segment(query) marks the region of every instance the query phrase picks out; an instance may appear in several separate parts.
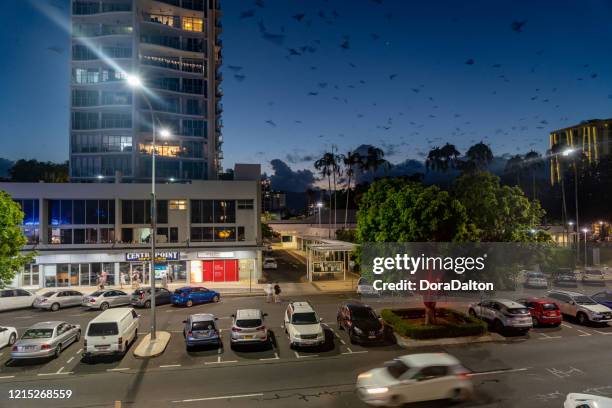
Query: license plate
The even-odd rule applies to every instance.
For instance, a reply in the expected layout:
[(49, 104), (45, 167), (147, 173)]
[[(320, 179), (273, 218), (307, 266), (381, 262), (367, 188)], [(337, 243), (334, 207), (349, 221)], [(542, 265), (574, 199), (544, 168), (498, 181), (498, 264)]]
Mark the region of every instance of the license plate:
[(36, 348), (36, 346), (24, 346), (20, 347), (20, 350), (23, 351), (28, 351), (35, 350)]
[(105, 345), (96, 345), (95, 348), (98, 349), (107, 349), (111, 346)]
[(374, 339), (377, 337), (375, 335), (371, 335), (367, 337), (370, 339)]
[(247, 335), (243, 337), (244, 339), (249, 340), (254, 338), (254, 336), (252, 335)]

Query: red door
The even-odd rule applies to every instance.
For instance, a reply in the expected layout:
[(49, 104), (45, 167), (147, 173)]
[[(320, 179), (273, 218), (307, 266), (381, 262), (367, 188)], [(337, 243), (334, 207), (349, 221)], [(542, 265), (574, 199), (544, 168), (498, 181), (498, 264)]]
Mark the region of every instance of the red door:
[(225, 280), (228, 281), (238, 281), (238, 260), (229, 259), (231, 260), (225, 260)]
[(225, 269), (224, 260), (217, 260), (213, 261), (213, 281), (216, 282), (221, 282), (225, 281)]
[(202, 264), (203, 274), (202, 272), (204, 282), (211, 281), (213, 281), (213, 275), (214, 277), (213, 268), (213, 261), (203, 261)]

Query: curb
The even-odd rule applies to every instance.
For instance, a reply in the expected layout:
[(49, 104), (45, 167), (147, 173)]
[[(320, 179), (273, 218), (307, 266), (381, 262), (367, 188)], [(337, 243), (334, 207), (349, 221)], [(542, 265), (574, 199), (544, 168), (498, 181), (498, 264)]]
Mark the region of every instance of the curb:
[(501, 342), (505, 341), (505, 338), (495, 333), (491, 333), (481, 336), (473, 336), (463, 337), (445, 338), (426, 340), (417, 340), (400, 336), (394, 332), (393, 334), (396, 340), (397, 345), (403, 348), (407, 349), (420, 347), (441, 346), (446, 346), (494, 342)]
[(156, 344), (151, 345), (150, 339), (151, 333), (147, 334), (136, 347), (133, 352), (134, 357), (140, 359), (152, 358), (156, 357), (160, 355), (164, 352), (168, 345), (170, 340), (171, 334), (165, 331), (158, 331), (156, 332), (158, 339), (155, 341), (161, 344), (161, 346), (157, 346)]

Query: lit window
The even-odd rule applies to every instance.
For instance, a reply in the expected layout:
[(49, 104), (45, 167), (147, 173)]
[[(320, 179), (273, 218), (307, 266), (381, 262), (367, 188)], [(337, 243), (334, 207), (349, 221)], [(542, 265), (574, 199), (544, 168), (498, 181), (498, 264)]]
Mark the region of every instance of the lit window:
[(185, 17), (182, 20), (182, 26), (183, 30), (189, 31), (193, 31), (202, 32), (203, 30), (203, 20), (199, 18)]
[(185, 210), (187, 209), (187, 205), (186, 200), (170, 200), (169, 203), (169, 209), (172, 210)]

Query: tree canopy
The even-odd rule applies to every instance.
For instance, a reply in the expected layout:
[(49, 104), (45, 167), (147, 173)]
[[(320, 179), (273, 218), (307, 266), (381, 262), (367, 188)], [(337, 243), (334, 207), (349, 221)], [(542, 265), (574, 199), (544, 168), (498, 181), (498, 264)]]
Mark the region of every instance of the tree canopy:
[(0, 190), (0, 288), (11, 282), (13, 279), (17, 270), (21, 269), (31, 259), (31, 255), (24, 255), (20, 251), (27, 241), (20, 227), (23, 221), (24, 215), (19, 206), (6, 192)]

